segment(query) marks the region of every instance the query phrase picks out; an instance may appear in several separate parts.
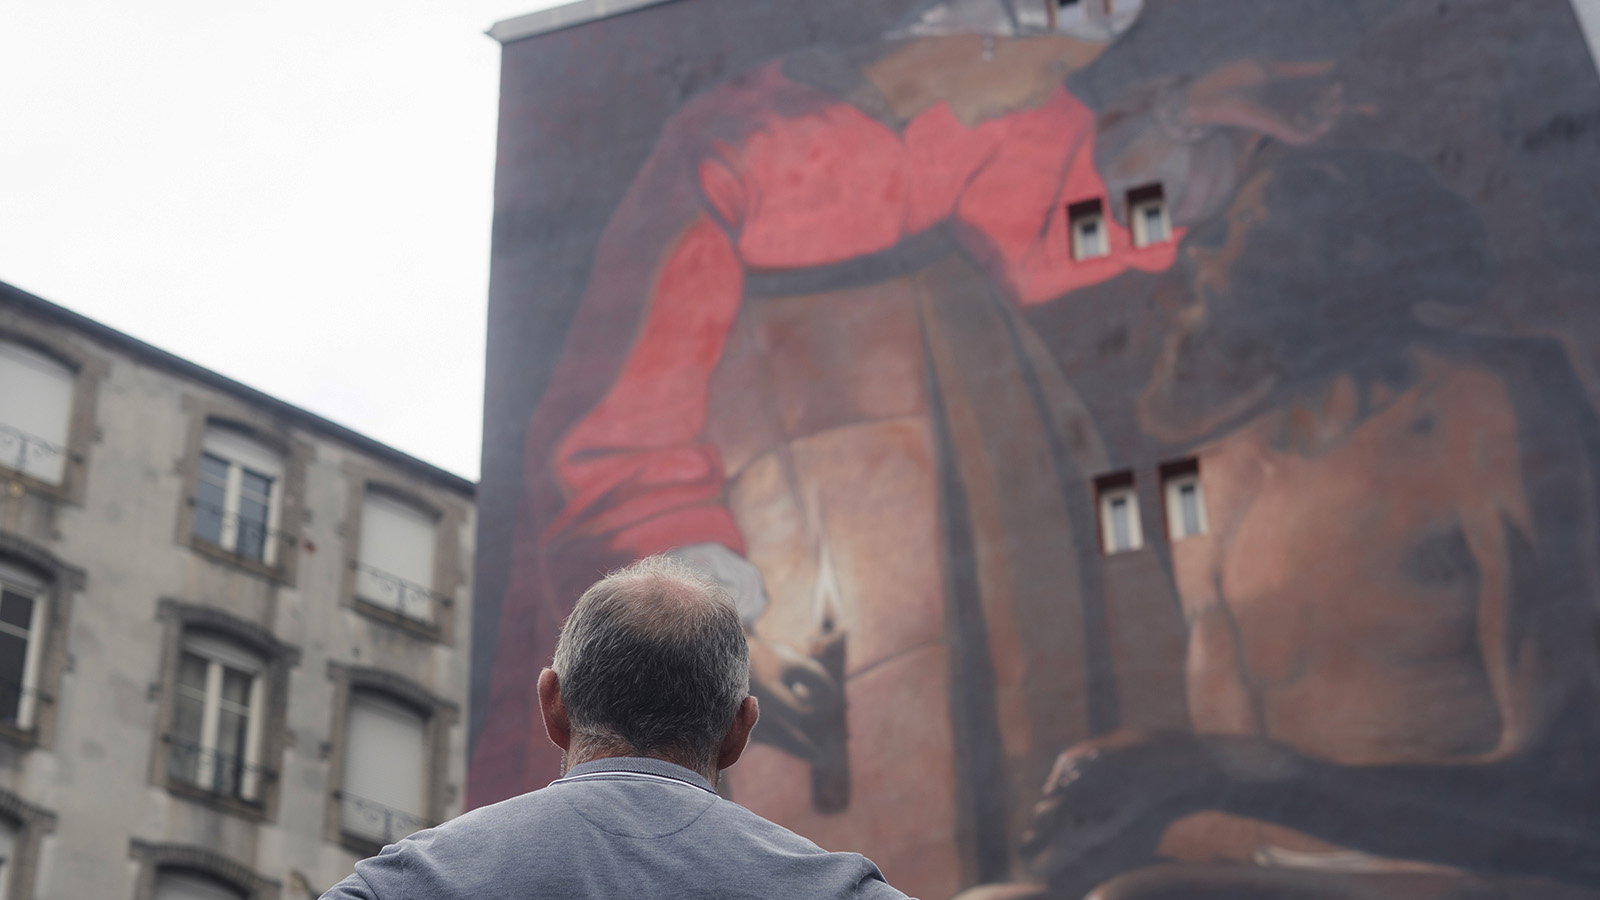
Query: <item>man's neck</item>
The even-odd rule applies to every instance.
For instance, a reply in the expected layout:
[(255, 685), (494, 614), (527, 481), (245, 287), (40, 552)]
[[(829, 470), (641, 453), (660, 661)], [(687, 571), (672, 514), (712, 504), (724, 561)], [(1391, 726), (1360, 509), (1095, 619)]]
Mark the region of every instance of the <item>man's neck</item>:
[(621, 742), (598, 739), (580, 739), (575, 736), (568, 750), (563, 753), (561, 771), (563, 775), (573, 767), (606, 759), (627, 757), (656, 759), (682, 767), (700, 775), (713, 785), (718, 784), (720, 774), (714, 763), (706, 764), (688, 760), (677, 754), (660, 752), (654, 753), (640, 753)]

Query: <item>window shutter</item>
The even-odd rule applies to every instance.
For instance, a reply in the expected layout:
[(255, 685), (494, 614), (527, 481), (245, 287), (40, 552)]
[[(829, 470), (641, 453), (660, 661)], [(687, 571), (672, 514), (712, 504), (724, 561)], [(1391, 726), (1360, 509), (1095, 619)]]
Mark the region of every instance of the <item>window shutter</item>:
[[(424, 716), (405, 704), (373, 692), (357, 691), (350, 694), (343, 792), (402, 815), (386, 828), (382, 811), (358, 803), (346, 803), (345, 822), (348, 831), (392, 841), (419, 828), (426, 809), (424, 798), (427, 769), (425, 747), (426, 721)], [(372, 834), (382, 829), (388, 833)]]
[(434, 517), (411, 505), (379, 493), (367, 491), (363, 503), (358, 552), (361, 564), (407, 582), (411, 586), (402, 588), (384, 580), (383, 576), (364, 569), (359, 572), (357, 592), (363, 598), (419, 619), (431, 619), (431, 603), (428, 592), (433, 588), (436, 526)]
[(0, 463), (46, 482), (56, 484), (63, 478), (75, 374), (71, 369), (45, 355), (13, 343), (0, 341), (0, 424), (24, 433), (24, 437), (0, 431)]

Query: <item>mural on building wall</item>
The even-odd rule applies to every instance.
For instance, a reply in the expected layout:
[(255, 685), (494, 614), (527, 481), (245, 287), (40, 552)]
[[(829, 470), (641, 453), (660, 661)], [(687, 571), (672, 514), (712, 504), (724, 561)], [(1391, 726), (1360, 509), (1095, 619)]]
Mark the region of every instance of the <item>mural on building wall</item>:
[[(586, 159), (594, 185), (627, 185), (586, 240), (581, 284), (550, 286), (529, 273), (553, 252), (497, 226), (494, 317), (546, 328), (538, 353), (492, 334), (485, 494), (506, 498), (501, 524), (485, 509), (482, 585), (504, 588), (478, 639), (471, 804), (543, 786), (558, 760), (538, 729), (532, 687), (570, 603), (600, 572), (650, 553), (678, 552), (730, 586), (748, 627), (762, 719), (753, 749), (723, 784), (733, 798), (829, 846), (867, 852), (903, 890), (925, 897), (1086, 897), (1600, 897), (1600, 387), (1600, 253), (1600, 83), (1568, 3), (945, 0), (860, 7), (897, 16), (876, 39), (794, 46), (736, 70), (657, 68), (693, 86), (628, 168)], [(504, 110), (498, 226), (541, 199), (539, 160), (508, 154), (520, 131), (597, 131), (544, 92)], [(651, 35), (651, 22), (761, 18), (716, 0), (682, 0), (533, 41), (574, 67), (618, 65), (588, 43), (598, 33)], [(515, 45), (507, 51), (507, 93), (518, 97)]]

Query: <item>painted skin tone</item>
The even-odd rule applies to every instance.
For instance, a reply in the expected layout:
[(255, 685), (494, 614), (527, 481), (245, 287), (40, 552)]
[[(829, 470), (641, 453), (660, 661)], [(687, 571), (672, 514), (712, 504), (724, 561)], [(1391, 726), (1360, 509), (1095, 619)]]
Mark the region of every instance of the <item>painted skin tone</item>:
[[(1271, 334), (1250, 334), (1253, 312), (1234, 271), (1271, 224), (1268, 172), (1239, 190), (1219, 240), (1190, 252), (1194, 303), (1176, 312), (1168, 344), (1139, 403), (1145, 429), (1171, 442), (1222, 433), (1199, 446), (1209, 530), (1173, 544), (1174, 575), (1190, 631), (1186, 678), (1194, 734), (1117, 733), (1072, 748), (1060, 757), (1038, 805), (1028, 847), (1056, 878), (1030, 896), (1079, 897), (1096, 884), (1096, 898), (1385, 896), (1395, 873), (1430, 877), (1439, 890), (1482, 889), (1486, 883), (1460, 871), (1554, 876), (1575, 883), (1600, 884), (1591, 805), (1600, 787), (1589, 760), (1600, 745), (1592, 623), (1597, 578), (1585, 549), (1562, 550), (1558, 530), (1595, 528), (1588, 459), (1577, 436), (1542, 434), (1539, 463), (1572, 474), (1559, 485), (1531, 482), (1520, 437), (1528, 428), (1506, 380), (1491, 367), (1412, 343), (1389, 368), (1404, 377), (1338, 370), (1281, 392), (1294, 363), (1273, 357)], [(1274, 839), (1323, 852), (1355, 847), (1362, 871), (1343, 874), (1248, 865)], [(1152, 865), (1158, 848), (1178, 858), (1234, 860), (1234, 864)]]

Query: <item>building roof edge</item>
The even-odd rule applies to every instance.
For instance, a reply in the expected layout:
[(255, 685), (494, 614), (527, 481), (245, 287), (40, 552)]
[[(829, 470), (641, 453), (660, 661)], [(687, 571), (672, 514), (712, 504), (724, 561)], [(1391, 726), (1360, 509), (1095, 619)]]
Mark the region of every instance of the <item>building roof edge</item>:
[(425, 480), (471, 498), (476, 496), (476, 483), (309, 411), (263, 392), (10, 284), (0, 280), (0, 304), (13, 305), (113, 346), (142, 361), (230, 394), (246, 402), (270, 409), (306, 429), (341, 442), (408, 471)]
[(576, 0), (562, 5), (540, 10), (497, 22), (485, 33), (503, 45), (527, 38), (579, 25), (665, 2), (670, 0)]

